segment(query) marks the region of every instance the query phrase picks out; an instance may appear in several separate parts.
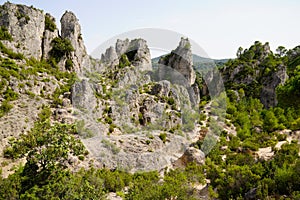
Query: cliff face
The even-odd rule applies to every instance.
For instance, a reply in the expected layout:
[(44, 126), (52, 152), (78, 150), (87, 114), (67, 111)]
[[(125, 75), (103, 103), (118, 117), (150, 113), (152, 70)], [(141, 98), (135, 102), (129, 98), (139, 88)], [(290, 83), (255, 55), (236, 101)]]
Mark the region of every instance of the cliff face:
[(61, 19), (61, 35), (56, 27), (55, 20), (50, 14), (44, 14), (43, 11), (23, 5), (18, 5), (10, 3), (5, 3), (0, 9), (0, 13), (1, 17), (0, 22), (0, 26), (7, 28), (13, 39), (12, 41), (2, 41), (6, 46), (14, 51), (22, 54), (26, 57), (32, 57), (38, 60), (43, 59), (47, 59), (50, 57), (49, 53), (53, 47), (52, 40), (58, 37), (64, 39), (68, 39), (71, 43), (74, 50), (70, 55), (66, 55), (57, 63), (63, 71), (66, 63), (68, 59), (72, 61), (73, 65), (73, 70), (78, 73), (82, 73), (84, 68), (89, 69), (90, 65), (89, 57), (86, 52), (86, 49), (83, 42), (81, 32), (81, 28), (75, 15), (71, 12), (66, 12)]
[(0, 26), (5, 26), (13, 37), (13, 42), (7, 43), (8, 47), (13, 49), (15, 52), (19, 52), (24, 54), (24, 55), (29, 57), (32, 56), (38, 59), (42, 57), (42, 40), (45, 29), (45, 16), (41, 10), (35, 9), (22, 5), (17, 5), (9, 3), (5, 3), (0, 9), (0, 16), (1, 14), (0, 22)]

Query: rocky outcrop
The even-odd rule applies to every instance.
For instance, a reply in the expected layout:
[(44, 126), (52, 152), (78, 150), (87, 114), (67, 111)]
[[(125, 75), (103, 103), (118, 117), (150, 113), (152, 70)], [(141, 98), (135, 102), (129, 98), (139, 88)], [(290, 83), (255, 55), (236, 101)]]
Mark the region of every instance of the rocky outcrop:
[(189, 40), (182, 37), (178, 47), (169, 54), (168, 55), (163, 57), (159, 60), (159, 64), (165, 65), (168, 66), (182, 74), (189, 84), (190, 85), (194, 84), (195, 82), (196, 77), (195, 72), (193, 68), (193, 61), (192, 57), (191, 46)]
[(126, 55), (127, 58), (130, 63), (138, 69), (142, 71), (149, 70), (147, 71), (152, 70), (151, 58), (150, 51), (145, 40), (141, 39), (136, 39), (129, 41), (129, 39), (122, 40), (118, 39), (116, 43), (115, 48), (111, 47), (106, 50), (105, 54), (102, 54), (101, 59), (106, 65), (110, 66), (115, 65), (113, 66), (119, 65), (115, 58), (121, 59), (122, 55)]
[(37, 59), (40, 59), (42, 55), (42, 41), (43, 35), (45, 28), (45, 17), (42, 11), (37, 9), (32, 8), (24, 5), (18, 5), (7, 2), (0, 9), (0, 16), (1, 14), (0, 22), (0, 26), (6, 27), (12, 36), (14, 41), (10, 42), (6, 41), (6, 46), (16, 52), (21, 53), (28, 57), (33, 57)]
[(185, 151), (183, 155), (174, 163), (175, 167), (177, 165), (182, 165), (186, 166), (189, 163), (194, 162), (200, 165), (203, 165), (205, 162), (205, 155), (201, 150), (197, 149), (194, 147), (188, 147)]
[(119, 65), (119, 58), (116, 52), (116, 49), (112, 46), (110, 47), (106, 50), (105, 54), (102, 54), (101, 59), (101, 61), (105, 63), (105, 65), (112, 67), (115, 66)]
[(277, 67), (277, 71), (273, 72), (270, 76), (265, 77), (262, 82), (263, 86), (261, 91), (260, 98), (261, 101), (267, 108), (276, 106), (278, 102), (276, 96), (276, 87), (279, 85), (283, 85), (286, 81), (288, 78), (288, 77), (285, 65), (280, 65)]
[(178, 47), (169, 54), (165, 56), (161, 57), (158, 63), (156, 73), (153, 75), (155, 80), (169, 80), (172, 84), (176, 84), (184, 86), (187, 90), (189, 94), (190, 101), (193, 105), (197, 105), (200, 101), (200, 92), (198, 87), (195, 83), (196, 76), (195, 71), (193, 68), (193, 63), (192, 54), (190, 46), (188, 39), (181, 38), (181, 40)]
[(83, 69), (88, 70), (89, 70), (90, 66), (90, 60), (85, 48), (83, 40), (81, 31), (81, 27), (77, 18), (73, 12), (67, 11), (66, 11), (62, 17), (60, 21), (61, 23), (61, 37), (69, 39), (75, 51), (71, 53), (71, 59), (73, 63), (73, 67), (75, 72), (79, 73), (79, 74), (83, 72)]
[(66, 61), (67, 59), (71, 61), (73, 65), (72, 70), (76, 72), (80, 76), (84, 70), (89, 70), (90, 66), (90, 59), (86, 52), (81, 33), (81, 28), (77, 18), (72, 12), (66, 12), (61, 19), (61, 37), (55, 23), (55, 19), (49, 14), (44, 14), (43, 11), (23, 5), (18, 5), (7, 2), (0, 9), (0, 13), (1, 17), (0, 22), (0, 26), (3, 26), (7, 28), (12, 37), (12, 41), (2, 41), (6, 47), (14, 51), (22, 54), (26, 57), (32, 57), (38, 60), (43, 59), (49, 59), (49, 53), (52, 48), (52, 39), (59, 37), (70, 40), (74, 50), (71, 54), (63, 57), (58, 64), (62, 70), (71, 70), (69, 69), (65, 69)]
[(245, 50), (238, 58), (229, 63), (220, 70), (222, 74), (225, 84), (226, 88), (235, 89), (243, 88), (246, 95), (255, 98), (259, 98), (264, 106), (267, 108), (269, 108), (277, 105), (276, 91), (276, 87), (281, 84), (284, 84), (288, 78), (286, 67), (282, 62), (278, 61), (275, 55), (271, 52), (270, 47), (268, 43), (263, 44), (259, 42), (255, 42), (250, 48)]

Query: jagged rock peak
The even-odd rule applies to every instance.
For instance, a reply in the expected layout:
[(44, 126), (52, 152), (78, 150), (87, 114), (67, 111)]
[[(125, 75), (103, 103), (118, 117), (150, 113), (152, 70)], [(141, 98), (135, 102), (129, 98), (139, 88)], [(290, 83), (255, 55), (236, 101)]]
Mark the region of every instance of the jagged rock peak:
[(169, 54), (165, 56), (160, 58), (159, 63), (160, 64), (168, 66), (176, 70), (183, 75), (190, 85), (193, 85), (195, 82), (196, 76), (195, 72), (193, 68), (193, 60), (190, 42), (189, 42), (188, 38), (184, 38), (182, 37), (178, 47)]
[(103, 62), (110, 66), (115, 66), (119, 64), (119, 60), (118, 56), (116, 52), (116, 49), (112, 46), (107, 49), (106, 50), (105, 54), (102, 54), (101, 59)]
[(86, 50), (82, 37), (81, 28), (79, 21), (73, 12), (69, 11), (66, 11), (63, 15), (60, 21), (61, 23), (61, 37), (69, 39), (74, 49), (74, 51), (71, 56), (71, 61), (72, 59), (74, 67), (73, 65), (75, 71), (79, 73), (83, 71), (83, 67), (84, 68), (88, 69), (90, 65), (90, 61), (88, 56)]
[(45, 29), (45, 19), (44, 15), (42, 11), (34, 8), (23, 5), (18, 5), (7, 2), (2, 6), (0, 8), (0, 16), (1, 14), (0, 22), (0, 26), (5, 26), (8, 30), (12, 36), (13, 40), (12, 42), (5, 41), (5, 45), (9, 48), (16, 52), (21, 53), (28, 57), (41, 58), (42, 54), (42, 47), (41, 47), (44, 29)]
[(128, 38), (124, 40), (118, 39), (117, 38), (116, 47), (116, 52), (119, 57), (126, 52), (127, 52), (128, 46), (129, 48), (129, 44), (130, 42)]
[(115, 46), (114, 50), (113, 47), (109, 47), (106, 51), (104, 55), (102, 53), (101, 60), (109, 66), (113, 65), (115, 66), (119, 64), (116, 60), (116, 55), (118, 59), (120, 59), (122, 55), (126, 55), (131, 64), (141, 70), (150, 70), (152, 69), (151, 60), (150, 50), (149, 49), (146, 40), (142, 39), (134, 39), (130, 41), (128, 38), (124, 40), (118, 39)]
[(79, 23), (79, 21), (73, 12), (69, 11), (65, 11), (65, 12), (62, 17), (60, 21), (61, 22), (61, 26), (62, 30), (61, 35), (63, 38), (67, 38), (71, 37), (75, 35), (81, 34), (81, 27)]
[(193, 63), (191, 47), (191, 45), (188, 39), (189, 38), (184, 38), (182, 37), (179, 43), (179, 45), (173, 52), (178, 55), (182, 57), (187, 60), (188, 64), (192, 65)]

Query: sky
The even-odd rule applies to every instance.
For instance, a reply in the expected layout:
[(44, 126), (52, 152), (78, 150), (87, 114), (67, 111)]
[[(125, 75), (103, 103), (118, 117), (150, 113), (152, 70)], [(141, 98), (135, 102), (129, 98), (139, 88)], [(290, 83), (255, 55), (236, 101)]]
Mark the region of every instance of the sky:
[[(9, 2), (23, 4), (41, 9), (53, 15), (58, 23), (62, 15), (66, 10), (74, 12), (79, 20), (82, 29), (82, 33), (88, 53), (92, 53), (99, 45), (115, 36), (131, 30), (143, 28), (155, 28), (166, 29), (177, 32), (191, 39), (201, 46), (209, 57), (218, 59), (225, 58), (235, 58), (238, 47), (249, 48), (255, 41), (268, 42), (274, 52), (279, 45), (291, 48), (300, 45), (300, 0), (252, 0), (191, 0), (187, 1), (177, 0), (129, 0), (125, 1), (119, 0), (50, 0), (11, 0)], [(1, 5), (7, 1), (0, 0)]]

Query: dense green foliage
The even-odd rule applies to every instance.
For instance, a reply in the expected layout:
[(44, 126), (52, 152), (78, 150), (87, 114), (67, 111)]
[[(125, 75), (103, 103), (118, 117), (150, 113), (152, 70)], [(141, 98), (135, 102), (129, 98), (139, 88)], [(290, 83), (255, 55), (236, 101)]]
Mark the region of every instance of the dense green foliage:
[(74, 49), (69, 39), (57, 37), (53, 39), (51, 43), (52, 47), (51, 51), (49, 53), (51, 57), (52, 58), (57, 62), (59, 62), (63, 56), (69, 55)]
[(56, 28), (56, 25), (54, 21), (47, 15), (45, 15), (45, 29), (50, 31), (54, 32)]
[[(238, 50), (238, 58), (230, 60), (220, 69), (228, 81), (225, 82), (225, 87), (229, 89), (237, 90), (243, 88), (247, 97), (259, 98), (264, 81), (266, 77), (268, 77), (270, 72), (278, 70), (278, 69), (284, 62), (281, 58), (275, 55), (270, 51), (268, 49), (268, 43), (264, 44), (260, 42), (256, 41), (254, 45), (253, 45), (248, 49), (243, 50), (241, 49)], [(239, 69), (238, 73), (234, 75), (236, 68)], [(249, 83), (245, 84), (247, 78)], [(234, 73), (233, 78), (228, 78), (233, 76)]]
[[(284, 144), (280, 150), (275, 150), (274, 158), (266, 161), (262, 159), (257, 159), (255, 153), (258, 149), (270, 146), (274, 149), (275, 144), (281, 140), (285, 140), (285, 136), (276, 132), (287, 127), (291, 128), (296, 121), (298, 115), (290, 109), (285, 110), (278, 107), (267, 110), (262, 108), (263, 106), (258, 99), (244, 97), (238, 101), (228, 98), (227, 119), (232, 121), (237, 129), (237, 136), (229, 134), (229, 141), (226, 141), (226, 132), (222, 133), (219, 142), (209, 154), (206, 162), (208, 171), (207, 178), (211, 179), (211, 187), (217, 190), (217, 196), (221, 199), (241, 199), (245, 198), (245, 194), (255, 188), (255, 198), (265, 199), (268, 197), (279, 195), (286, 195), (292, 197), (296, 197), (300, 192), (299, 182), (294, 178), (299, 177), (299, 146), (296, 141), (289, 144)], [(226, 161), (222, 161), (222, 155), (226, 155)], [(225, 151), (221, 146), (229, 146)]]

